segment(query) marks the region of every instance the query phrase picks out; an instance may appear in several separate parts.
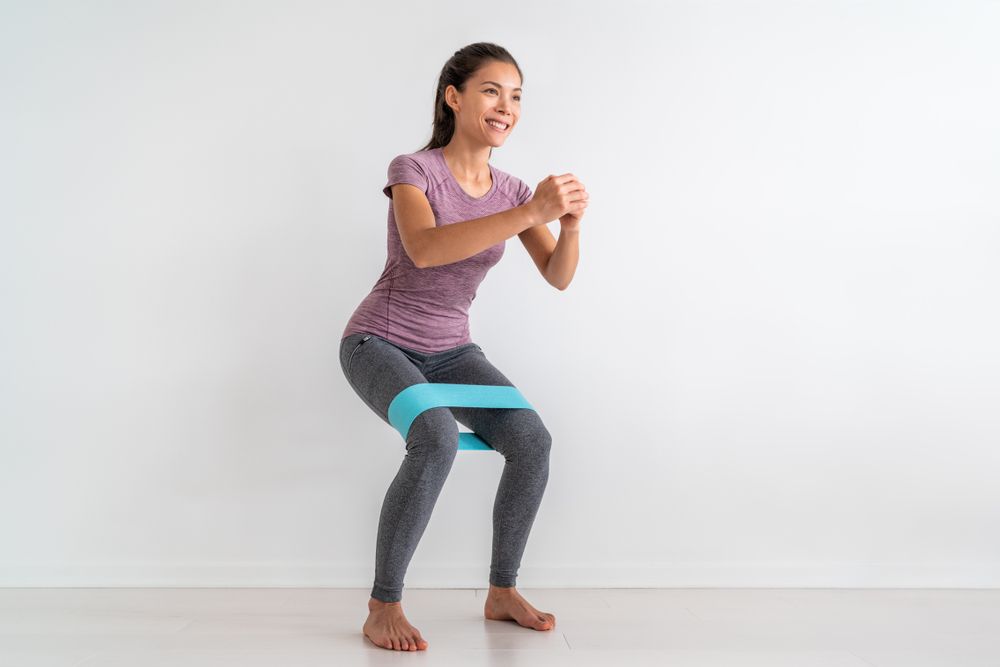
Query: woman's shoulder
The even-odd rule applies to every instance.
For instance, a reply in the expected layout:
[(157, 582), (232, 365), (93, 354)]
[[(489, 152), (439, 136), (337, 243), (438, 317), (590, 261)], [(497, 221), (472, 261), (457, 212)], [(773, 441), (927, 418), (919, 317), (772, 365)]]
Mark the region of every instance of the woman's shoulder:
[(398, 183), (407, 183), (412, 184), (429, 194), (445, 177), (433, 153), (427, 149), (411, 153), (399, 154), (390, 161), (387, 170), (387, 180), (383, 188), (385, 195), (391, 199), (391, 186)]
[(434, 149), (424, 149), (418, 151), (396, 155), (391, 162), (405, 162), (418, 165), (426, 169), (431, 169), (436, 168), (438, 162), (434, 153)]

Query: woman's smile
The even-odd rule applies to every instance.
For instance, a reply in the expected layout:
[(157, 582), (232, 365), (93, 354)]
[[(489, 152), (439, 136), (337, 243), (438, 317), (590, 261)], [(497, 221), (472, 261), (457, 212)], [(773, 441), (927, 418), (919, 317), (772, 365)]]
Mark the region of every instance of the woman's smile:
[(499, 134), (503, 134), (507, 132), (510, 128), (510, 124), (508, 124), (504, 127), (499, 126), (496, 121), (488, 120), (487, 119), (486, 124), (491, 129)]

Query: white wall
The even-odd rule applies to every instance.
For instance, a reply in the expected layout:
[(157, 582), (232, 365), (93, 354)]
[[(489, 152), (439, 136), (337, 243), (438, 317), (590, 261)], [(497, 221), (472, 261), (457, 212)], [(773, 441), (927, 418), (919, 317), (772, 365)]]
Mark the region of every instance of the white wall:
[[(505, 5), (450, 3), (3, 3), (0, 19), (0, 585), (302, 585), (371, 587), (378, 509), (403, 456), (403, 442), (349, 388), (338, 364), (339, 333), (384, 266), (387, 199), (381, 193), (388, 161), (428, 140), (436, 75), (452, 52), (473, 41), (495, 41), (512, 51), (525, 72), (522, 122), (493, 162), (534, 185), (550, 173), (574, 172), (591, 191), (576, 278), (565, 293), (547, 286), (516, 238), (481, 288), (471, 314), (473, 338), (537, 408), (555, 438), (549, 485), (524, 556), (519, 586), (1000, 586), (1000, 374), (998, 288), (1000, 145), (1000, 4), (993, 2), (707, 2)], [(492, 502), (503, 459), (488, 452), (462, 452), (409, 569), (406, 586), (487, 586)]]

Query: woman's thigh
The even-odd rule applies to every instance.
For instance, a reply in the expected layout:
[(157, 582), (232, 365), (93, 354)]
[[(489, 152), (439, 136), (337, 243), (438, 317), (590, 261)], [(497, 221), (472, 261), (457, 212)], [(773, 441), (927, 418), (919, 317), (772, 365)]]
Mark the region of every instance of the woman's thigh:
[[(535, 446), (547, 448), (550, 443), (550, 436), (538, 413), (534, 409), (518, 408), (483, 408), (451, 407), (451, 411), (457, 420), (475, 433), (500, 453), (506, 455), (515, 453), (516, 449), (523, 446)], [(471, 346), (445, 363), (424, 369), (428, 382), (443, 383), (515, 386), (505, 375), (488, 360), (484, 352), (477, 346)]]
[(389, 425), (388, 407), (395, 396), (404, 389), (414, 384), (429, 382), (411, 358), (401, 350), (380, 337), (360, 333), (350, 335), (341, 340), (340, 359), (342, 369), (350, 385), (363, 401)]

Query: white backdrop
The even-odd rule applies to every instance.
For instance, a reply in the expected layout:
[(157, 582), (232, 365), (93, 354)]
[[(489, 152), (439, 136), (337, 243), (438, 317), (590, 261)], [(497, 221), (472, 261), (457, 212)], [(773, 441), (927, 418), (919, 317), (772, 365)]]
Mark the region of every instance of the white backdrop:
[[(537, 408), (554, 437), (550, 480), (522, 564), (518, 586), (1000, 586), (1000, 365), (999, 340), (1000, 4), (993, 2), (686, 2), (469, 4), (441, 3), (3, 2), (0, 18), (0, 586), (279, 585), (371, 587), (378, 509), (404, 454), (403, 441), (350, 390), (338, 363), (339, 334), (384, 267), (387, 200), (381, 192), (390, 158), (419, 149), (429, 139), (436, 77), (452, 52), (473, 41), (494, 41), (511, 50), (525, 72), (522, 121), (492, 162), (535, 186), (546, 175), (573, 172), (590, 191), (576, 278), (565, 293), (546, 285), (516, 237), (481, 287), (471, 312), (473, 338)], [(504, 461), (493, 452), (461, 452), (410, 567), (406, 586), (487, 586), (493, 497)]]

